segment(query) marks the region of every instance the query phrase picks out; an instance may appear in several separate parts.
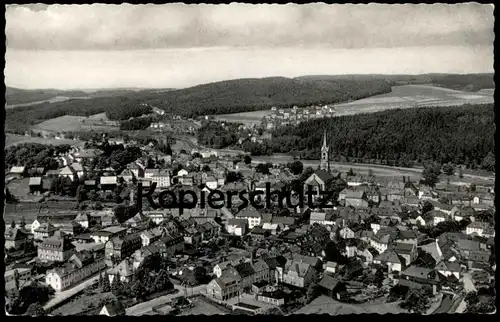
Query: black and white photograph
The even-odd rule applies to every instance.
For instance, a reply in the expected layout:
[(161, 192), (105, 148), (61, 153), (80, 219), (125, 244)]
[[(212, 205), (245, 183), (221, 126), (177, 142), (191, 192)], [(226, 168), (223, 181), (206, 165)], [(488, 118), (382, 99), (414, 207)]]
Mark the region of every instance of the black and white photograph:
[(5, 6), (4, 222), (5, 310), (7, 316), (24, 316), (275, 315), (287, 316), (315, 314), (496, 314), (495, 211), (494, 4), (466, 3), (448, 4), (244, 4), (9, 4)]

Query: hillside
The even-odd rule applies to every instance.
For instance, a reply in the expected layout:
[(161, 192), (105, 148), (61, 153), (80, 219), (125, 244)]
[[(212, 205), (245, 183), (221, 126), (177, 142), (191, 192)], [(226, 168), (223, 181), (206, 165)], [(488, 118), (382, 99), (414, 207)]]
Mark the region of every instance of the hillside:
[(211, 83), (165, 93), (150, 103), (171, 112), (190, 117), (194, 117), (202, 115), (209, 115), (244, 112), (268, 109), (274, 106), (281, 107), (304, 106), (316, 104), (323, 104), (336, 103), (368, 97), (377, 94), (390, 92), (390, 85), (382, 80), (343, 80), (339, 81), (325, 80), (305, 80), (280, 77), (271, 77), (258, 79), (240, 79)]
[(296, 79), (305, 80), (328, 80), (337, 81), (358, 79), (359, 80), (383, 80), (395, 85), (410, 85), (431, 84), (435, 86), (458, 90), (471, 92), (478, 91), (482, 89), (495, 89), (494, 77), (494, 73), (484, 73), (482, 74), (432, 74), (410, 75), (381, 75), (377, 74), (365, 75), (314, 75), (297, 77)]
[(495, 150), (494, 104), (469, 105), (450, 107), (429, 107), (410, 109), (398, 109), (352, 116), (343, 116), (329, 119), (315, 120), (302, 123), (297, 126), (287, 126), (273, 132), (273, 139), (253, 148), (253, 153), (272, 151), (284, 153), (299, 150), (305, 159), (319, 159), (323, 133), (326, 129), (332, 159), (349, 158), (354, 162), (373, 162), (382, 160), (389, 161), (404, 166), (414, 161), (421, 162), (432, 160), (443, 163), (450, 162), (457, 164), (464, 164), (472, 168), (482, 165), (486, 168), (492, 166), (489, 159)]
[(45, 89), (29, 90), (10, 87), (6, 87), (5, 95), (6, 103), (9, 105), (25, 104), (27, 103), (44, 101), (52, 99), (57, 96), (72, 97), (86, 97), (89, 95), (83, 91), (69, 91), (53, 89)]

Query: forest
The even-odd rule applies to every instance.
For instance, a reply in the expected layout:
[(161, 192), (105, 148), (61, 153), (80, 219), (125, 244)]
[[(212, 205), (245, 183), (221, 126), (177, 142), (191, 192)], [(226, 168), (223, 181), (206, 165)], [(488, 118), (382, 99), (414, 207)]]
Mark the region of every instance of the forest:
[(35, 143), (24, 143), (8, 147), (5, 150), (5, 158), (4, 163), (5, 169), (9, 169), (13, 166), (26, 166), (27, 168), (38, 167), (43, 167), (48, 170), (53, 169), (57, 169), (58, 163), (54, 157), (60, 153), (65, 153), (69, 151), (71, 147), (68, 145), (57, 145), (59, 146), (46, 145)]
[(443, 163), (463, 164), (470, 168), (491, 168), (490, 160), (495, 148), (494, 106), (490, 104), (483, 105), (468, 105), (457, 107), (435, 107), (385, 111), (374, 113), (339, 117), (305, 122), (297, 126), (289, 126), (275, 130), (272, 134), (273, 139), (252, 147), (252, 155), (269, 154), (269, 149), (273, 152), (286, 153), (294, 151), (300, 152), (302, 159), (319, 159), (323, 133), (326, 129), (331, 159), (338, 162), (343, 158), (355, 162), (376, 163), (381, 160), (389, 161), (390, 165), (411, 166), (412, 162), (422, 163), (429, 161)]
[(151, 124), (153, 120), (151, 117), (139, 117), (137, 118), (133, 118), (129, 120), (125, 120), (120, 123), (120, 130), (124, 131), (128, 131), (143, 130), (148, 128)]
[(230, 146), (234, 144), (238, 141), (238, 124), (226, 124), (215, 122), (208, 122), (204, 124), (198, 131), (197, 139), (199, 143), (205, 146), (216, 148), (222, 148)]

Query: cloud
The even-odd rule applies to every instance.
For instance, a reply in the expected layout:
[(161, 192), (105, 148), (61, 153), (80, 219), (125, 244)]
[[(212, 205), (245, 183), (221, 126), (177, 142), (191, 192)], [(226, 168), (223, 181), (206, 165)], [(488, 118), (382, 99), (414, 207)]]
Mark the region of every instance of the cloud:
[(335, 5), (319, 4), (297, 5), (253, 5), (232, 3), (228, 5), (193, 5), (177, 4), (155, 5), (106, 5), (102, 4), (84, 5), (8, 5), (6, 11), (6, 35), (8, 48), (35, 50), (106, 50), (228, 46), (327, 46), (335, 48), (390, 47), (446, 45), (492, 45), (494, 37), (493, 24), (493, 6), (480, 4), (388, 5), (377, 4), (361, 5)]

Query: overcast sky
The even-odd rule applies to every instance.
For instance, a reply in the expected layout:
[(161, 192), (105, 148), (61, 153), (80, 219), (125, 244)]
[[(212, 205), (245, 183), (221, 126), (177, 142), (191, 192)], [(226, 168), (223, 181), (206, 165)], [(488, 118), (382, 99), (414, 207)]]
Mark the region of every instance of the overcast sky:
[(125, 87), (180, 87), (229, 78), (276, 76), (293, 76), (309, 74), (388, 73), (416, 73), (437, 72), (464, 73), (493, 71), (493, 6), (480, 4), (438, 5), (331, 5), (321, 4), (299, 5), (190, 5), (178, 4), (156, 5), (40, 5), (8, 6), (6, 12), (6, 35), (7, 39), (6, 72), (6, 85), (29, 88), (52, 87), (66, 88)]

